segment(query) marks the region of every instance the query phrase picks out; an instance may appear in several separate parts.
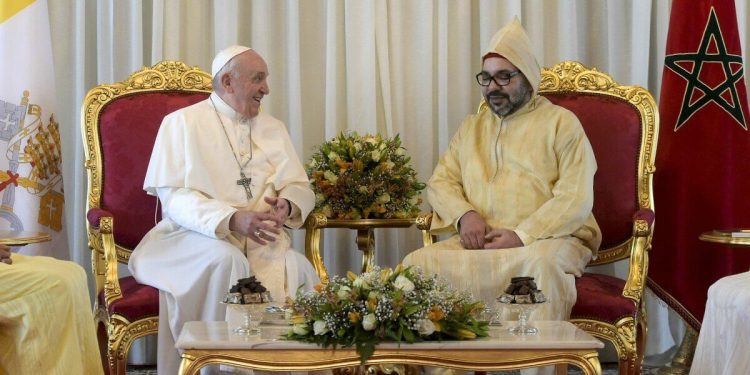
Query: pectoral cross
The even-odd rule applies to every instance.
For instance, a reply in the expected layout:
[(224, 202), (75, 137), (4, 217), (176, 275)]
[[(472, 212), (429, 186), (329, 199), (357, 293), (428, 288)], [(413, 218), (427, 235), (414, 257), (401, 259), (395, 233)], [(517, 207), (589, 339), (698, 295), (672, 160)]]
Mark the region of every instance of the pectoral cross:
[(252, 193), (250, 188), (251, 184), (251, 178), (246, 177), (243, 171), (240, 172), (241, 177), (240, 179), (236, 181), (237, 185), (242, 185), (245, 190), (248, 201), (252, 198)]

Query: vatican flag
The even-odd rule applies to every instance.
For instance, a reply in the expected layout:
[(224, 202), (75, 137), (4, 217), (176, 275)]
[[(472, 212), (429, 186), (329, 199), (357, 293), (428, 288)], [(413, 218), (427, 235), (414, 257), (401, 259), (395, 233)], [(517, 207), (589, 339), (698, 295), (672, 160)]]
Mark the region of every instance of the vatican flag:
[(48, 9), (46, 0), (0, 0), (0, 115), (0, 240), (20, 234), (26, 238), (39, 238), (48, 234), (53, 240), (16, 247), (13, 251), (33, 255), (46, 255), (64, 259), (70, 258), (63, 220), (64, 201), (61, 162), (61, 147), (59, 127), (55, 117), (56, 97)]

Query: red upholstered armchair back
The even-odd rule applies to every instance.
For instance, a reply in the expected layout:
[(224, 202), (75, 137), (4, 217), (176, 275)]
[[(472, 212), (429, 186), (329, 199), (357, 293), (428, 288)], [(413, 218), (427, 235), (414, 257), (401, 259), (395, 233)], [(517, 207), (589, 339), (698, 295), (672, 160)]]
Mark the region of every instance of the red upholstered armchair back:
[(99, 113), (99, 136), (103, 168), (100, 207), (113, 215), (118, 222), (114, 229), (114, 237), (119, 245), (132, 249), (138, 244), (147, 231), (155, 225), (156, 198), (145, 193), (143, 183), (150, 156), (161, 121), (169, 113), (207, 98), (208, 93), (183, 91), (157, 91), (153, 92), (141, 92), (117, 98), (104, 106)]
[(82, 128), (85, 145), (86, 167), (88, 171), (88, 192), (87, 211), (89, 242), (95, 252), (101, 254), (99, 247), (99, 226), (103, 217), (110, 217), (114, 223), (111, 228), (104, 228), (106, 232), (112, 231), (117, 251), (117, 257), (120, 262), (127, 262), (130, 252), (154, 225), (158, 217), (155, 197), (149, 196), (143, 191), (143, 182), (157, 133), (164, 116), (179, 109), (206, 99), (211, 92), (211, 76), (197, 67), (190, 67), (179, 61), (163, 61), (151, 67), (145, 67), (121, 82), (100, 85), (91, 89), (84, 99), (82, 110)]
[(639, 113), (635, 106), (619, 98), (595, 94), (594, 93), (550, 93), (544, 94), (549, 100), (574, 112), (581, 122), (594, 151), (598, 167), (594, 182), (594, 203), (593, 212), (602, 232), (602, 249), (608, 249), (625, 242), (632, 236), (633, 214), (639, 209), (637, 185), (638, 177), (638, 162), (641, 144), (641, 129)]
[[(639, 249), (644, 246), (650, 247), (650, 226), (654, 221), (652, 188), (658, 119), (656, 105), (650, 93), (641, 87), (620, 85), (607, 74), (588, 68), (577, 62), (566, 61), (549, 68), (543, 69), (539, 92), (551, 101), (572, 111), (579, 118), (592, 146), (598, 166), (594, 181), (594, 200), (593, 213), (601, 229), (603, 238), (597, 259), (593, 260), (590, 265), (605, 264), (630, 257), (637, 237), (647, 236), (646, 244), (636, 245)], [(644, 258), (635, 260), (642, 275), (646, 269), (648, 260)], [(648, 227), (643, 230), (636, 225), (636, 219), (646, 220)]]

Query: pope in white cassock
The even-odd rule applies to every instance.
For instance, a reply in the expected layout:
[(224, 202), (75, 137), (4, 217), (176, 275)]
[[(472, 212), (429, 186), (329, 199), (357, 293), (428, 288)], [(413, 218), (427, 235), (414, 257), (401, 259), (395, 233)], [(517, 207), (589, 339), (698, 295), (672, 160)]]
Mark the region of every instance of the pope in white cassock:
[(143, 239), (130, 257), (129, 268), (138, 282), (160, 289), (160, 320), (158, 338), (158, 374), (176, 374), (179, 366), (179, 356), (174, 344), (185, 321), (224, 321), (231, 312), (218, 302), (238, 279), (254, 275), (268, 288), (274, 300), (282, 302), (302, 285), (309, 291), (319, 280), (312, 266), (303, 255), (290, 249), (290, 239), (281, 227), (299, 228), (314, 205), (314, 195), (309, 186), (309, 181), (282, 122), (260, 111), (261, 100), (269, 93), (267, 65), (260, 55), (248, 47), (232, 46), (218, 53), (212, 64), (213, 92), (208, 99), (167, 115), (159, 129), (144, 183), (144, 190), (160, 199), (163, 218)]
[[(593, 182), (596, 166), (593, 151), (579, 121), (573, 113), (537, 94), (542, 74), (524, 29), (517, 19), (496, 33), (482, 55), (482, 70), (476, 77), (487, 105), (476, 114), (467, 117), (454, 135), (427, 185), (427, 197), (434, 211), (432, 232), (453, 233), (452, 237), (411, 253), (402, 261), (406, 265), (420, 265), (425, 271), (446, 277), (457, 289), (470, 291), (491, 305), (515, 276), (532, 276), (549, 301), (536, 310), (533, 318), (547, 320), (567, 320), (576, 300), (575, 277), (580, 276), (589, 260), (595, 255), (601, 241), (601, 232), (592, 214), (593, 200)], [(555, 369), (545, 368), (546, 373)]]

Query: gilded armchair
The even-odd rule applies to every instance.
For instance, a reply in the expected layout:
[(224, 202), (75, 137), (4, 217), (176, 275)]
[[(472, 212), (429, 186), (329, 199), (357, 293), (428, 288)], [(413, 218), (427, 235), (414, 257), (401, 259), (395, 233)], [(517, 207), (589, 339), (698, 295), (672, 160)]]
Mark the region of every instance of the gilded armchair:
[[(647, 330), (646, 310), (643, 301), (654, 220), (652, 184), (659, 121), (656, 104), (651, 94), (641, 87), (620, 85), (606, 74), (574, 62), (563, 62), (542, 71), (540, 94), (575, 113), (581, 122), (593, 148), (598, 167), (594, 183), (594, 215), (602, 231), (603, 240), (597, 259), (590, 261), (589, 266), (603, 265), (622, 260), (627, 262), (629, 270), (625, 280), (612, 276), (588, 272), (576, 279), (577, 301), (573, 307), (570, 320), (583, 330), (612, 343), (619, 355), (619, 374), (640, 374), (644, 354)], [(428, 244), (432, 242), (430, 236), (423, 236)]]
[(89, 91), (82, 106), (82, 130), (85, 146), (85, 165), (88, 181), (87, 218), (88, 243), (92, 253), (92, 267), (97, 293), (94, 311), (100, 349), (111, 374), (124, 374), (129, 349), (134, 340), (145, 335), (156, 334), (158, 329), (158, 290), (138, 283), (132, 278), (118, 276), (118, 263), (126, 264), (132, 251), (147, 231), (153, 227), (159, 215), (155, 198), (146, 194), (142, 188), (144, 177), (156, 135), (162, 119), (166, 114), (206, 98), (211, 92), (211, 76), (195, 67), (191, 68), (181, 62), (164, 61), (134, 73), (122, 82), (97, 86)]

